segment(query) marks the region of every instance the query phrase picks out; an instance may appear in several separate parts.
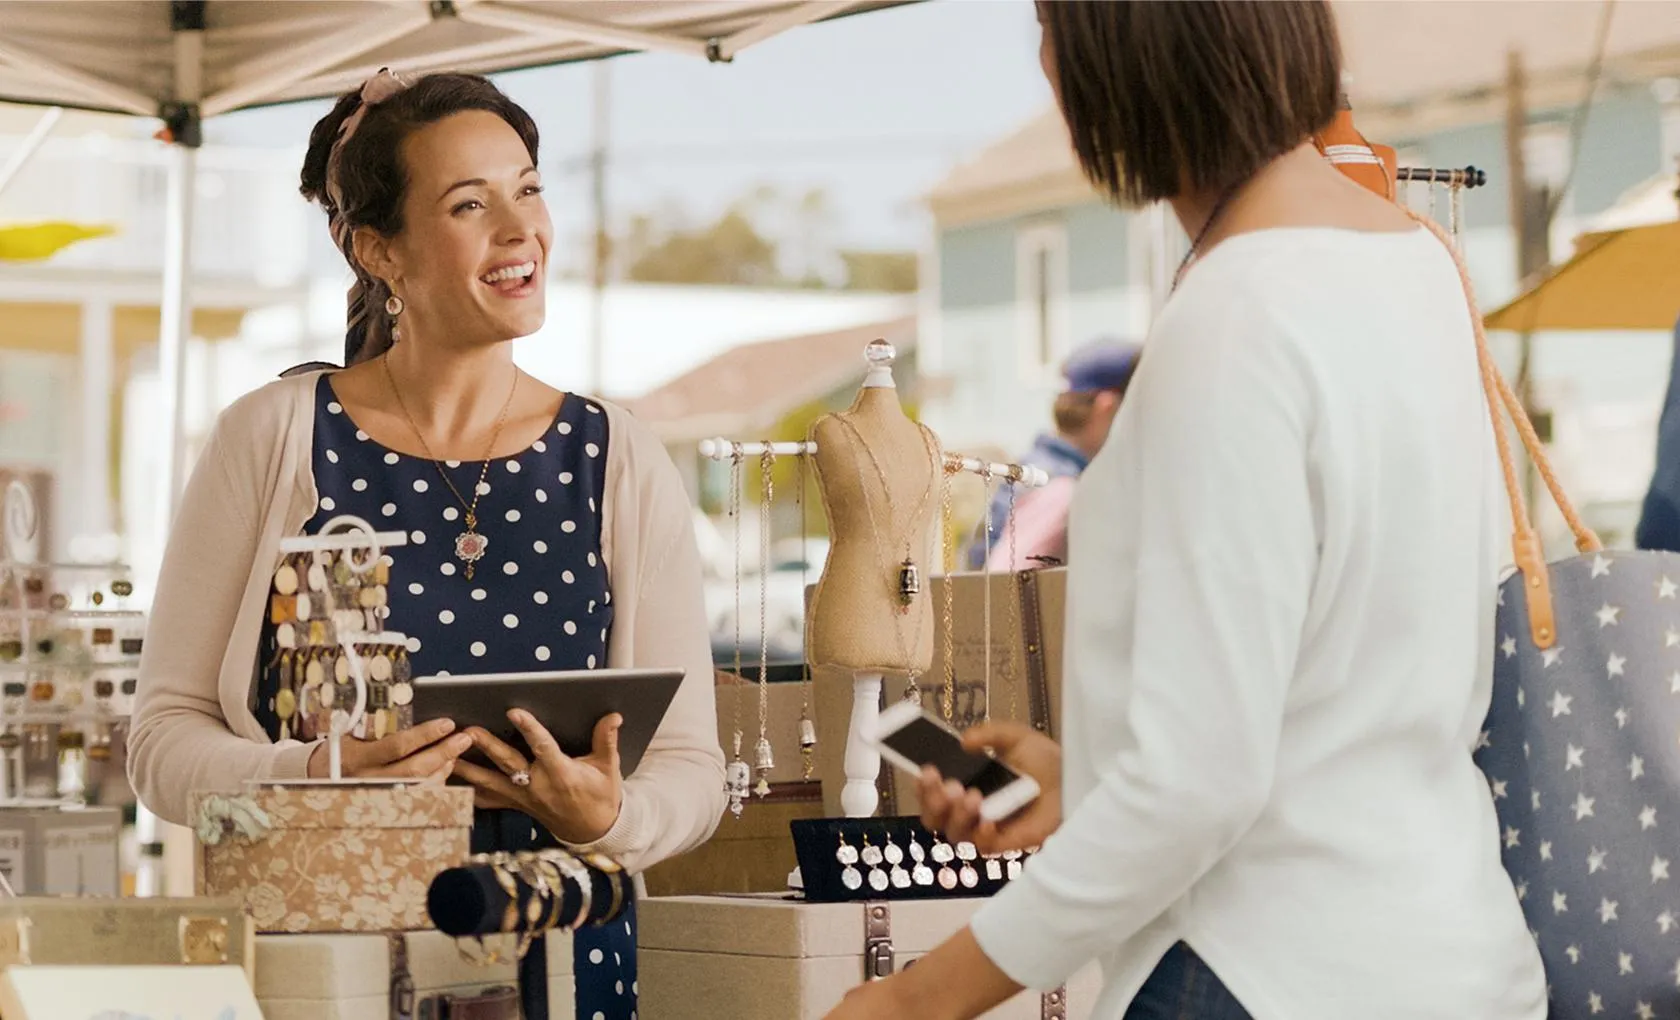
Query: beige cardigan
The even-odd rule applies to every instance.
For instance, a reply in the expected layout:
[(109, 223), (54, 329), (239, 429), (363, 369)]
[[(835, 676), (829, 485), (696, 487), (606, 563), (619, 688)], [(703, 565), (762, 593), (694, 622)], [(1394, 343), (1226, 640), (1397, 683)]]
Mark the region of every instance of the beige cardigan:
[[(142, 803), (165, 820), (186, 824), (190, 792), (237, 788), (243, 780), (303, 778), (314, 745), (291, 740), (271, 742), (250, 706), (272, 571), (283, 537), (299, 534), (318, 504), (312, 471), (314, 400), (319, 372), (278, 380), (240, 399), (221, 414), (191, 476), (166, 550), (144, 645), (128, 758), (128, 773)], [(705, 841), (716, 828), (724, 807), (724, 758), (717, 737), (712, 665), (700, 566), (689, 501), (675, 466), (653, 434), (621, 408), (602, 402), (610, 425), (601, 540), (615, 608), (607, 655), (609, 667), (684, 666), (687, 676), (638, 768), (625, 784), (622, 812), (609, 834), (587, 848), (612, 855), (637, 872)]]

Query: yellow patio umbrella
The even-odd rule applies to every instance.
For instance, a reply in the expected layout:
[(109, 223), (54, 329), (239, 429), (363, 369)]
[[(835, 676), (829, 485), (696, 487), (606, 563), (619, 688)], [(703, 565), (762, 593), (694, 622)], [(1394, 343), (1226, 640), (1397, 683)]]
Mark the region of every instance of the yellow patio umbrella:
[(39, 261), (47, 259), (67, 247), (80, 241), (112, 235), (116, 232), (115, 228), (107, 225), (85, 225), (67, 222), (45, 222), (0, 228), (0, 261)]
[(1575, 254), (1514, 300), (1485, 317), (1487, 328), (1528, 332), (1567, 330), (1671, 330), (1680, 316), (1680, 220), (1584, 234), (1578, 240)]

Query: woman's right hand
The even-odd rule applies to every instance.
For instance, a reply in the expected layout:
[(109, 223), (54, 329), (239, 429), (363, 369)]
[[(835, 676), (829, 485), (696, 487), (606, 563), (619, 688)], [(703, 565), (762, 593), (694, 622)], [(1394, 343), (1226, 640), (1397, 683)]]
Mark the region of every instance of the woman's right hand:
[[(417, 778), (440, 782), (448, 778), (458, 758), (472, 747), (472, 738), (466, 733), (452, 734), (455, 728), (452, 720), (438, 719), (371, 741), (348, 737), (341, 742), (341, 769), (343, 777)], [(327, 741), (322, 741), (312, 753), (308, 765), (309, 778), (329, 778), (330, 750)]]
[(962, 735), (965, 749), (980, 754), (990, 749), (998, 759), (1020, 774), (1034, 779), (1041, 790), (1037, 798), (1016, 814), (996, 823), (980, 819), (981, 794), (940, 776), (932, 766), (924, 767), (919, 786), (923, 825), (953, 842), (969, 841), (985, 855), (1040, 846), (1061, 824), (1061, 751), (1059, 745), (1045, 735), (1022, 723), (1003, 722), (977, 724)]

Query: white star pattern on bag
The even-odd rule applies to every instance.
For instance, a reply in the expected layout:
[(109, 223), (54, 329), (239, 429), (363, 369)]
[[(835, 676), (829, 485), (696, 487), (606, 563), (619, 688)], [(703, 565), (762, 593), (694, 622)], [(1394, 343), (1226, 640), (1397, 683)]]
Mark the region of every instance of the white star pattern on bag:
[[(1680, 554), (1590, 552), (1549, 562), (1553, 647), (1537, 648), (1526, 575), (1512, 574), (1500, 588), (1506, 597), (1490, 639), (1495, 676), (1488, 719), (1472, 733), (1498, 818), (1496, 837), (1525, 919), (1545, 962), (1554, 1016), (1651, 1019), (1674, 1016), (1680, 988), (1680, 885), (1674, 848), (1680, 837), (1680, 798), (1671, 775), (1680, 720)], [(1524, 711), (1526, 694), (1535, 696), (1534, 711)]]

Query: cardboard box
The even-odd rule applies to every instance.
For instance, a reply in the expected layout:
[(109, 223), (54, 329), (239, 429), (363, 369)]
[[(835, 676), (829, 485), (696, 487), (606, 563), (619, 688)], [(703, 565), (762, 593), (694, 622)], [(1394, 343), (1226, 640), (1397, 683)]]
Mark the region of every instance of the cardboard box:
[[(1059, 740), (1067, 569), (1060, 567), (1005, 574), (963, 573), (932, 578), (930, 593), (936, 620), (942, 620), (946, 584), (952, 585), (951, 660), (954, 664), (951, 722), (960, 730), (985, 719), (989, 699), (992, 720), (1012, 719), (1031, 723)], [(822, 781), (825, 816), (841, 816), (840, 794), (845, 782), (843, 758), (854, 693), (850, 674), (824, 667), (817, 676), (818, 771)], [(878, 786), (883, 794), (878, 815), (915, 815), (919, 809), (913, 780), (884, 763)], [(942, 718), (946, 652), (945, 629), (937, 624), (931, 669), (919, 681), (924, 707)], [(883, 681), (882, 706), (904, 699), (907, 689), (906, 677), (889, 675)], [(988, 645), (986, 624), (989, 607), (991, 623)]]
[(114, 897), (121, 894), (118, 851), (121, 828), (121, 812), (113, 807), (0, 807), (0, 870), (18, 896), (77, 896)]
[[(964, 926), (983, 900), (967, 899), (869, 904), (810, 904), (778, 896), (653, 898), (638, 904), (638, 972), (640, 1016), (694, 1020), (819, 1020), (865, 977), (865, 911), (885, 910), (886, 947), (894, 970), (926, 953)], [(1070, 1020), (1088, 1017), (1101, 986), (1100, 970), (1093, 964), (1081, 970), (1066, 990), (1063, 1016)], [(987, 1020), (1041, 1020), (1047, 1013), (1040, 995), (1027, 991), (985, 1015)]]
[(474, 792), (470, 787), (406, 784), (262, 785), (240, 794), (194, 794), (192, 810), (199, 841), (198, 894), (243, 897), (260, 932), (414, 931), (433, 927), (426, 910), (426, 892), (438, 871), (458, 865), (468, 857)]
[[(266, 1020), (390, 1020), (389, 994), (391, 950), (387, 937), (379, 934), (271, 934), (256, 937), (257, 974), (254, 988)], [(463, 957), (457, 941), (434, 930), (406, 934), (409, 970), (416, 987), (417, 999), (446, 993), (470, 997), (494, 986), (517, 986), (515, 964), (476, 965)], [(548, 934), (549, 1020), (573, 1020), (575, 995), (570, 934)], [(486, 939), (487, 947), (507, 950), (513, 944), (505, 935)], [(426, 1015), (417, 1002), (415, 1017)], [(468, 952), (477, 953), (477, 946), (468, 942)]]

